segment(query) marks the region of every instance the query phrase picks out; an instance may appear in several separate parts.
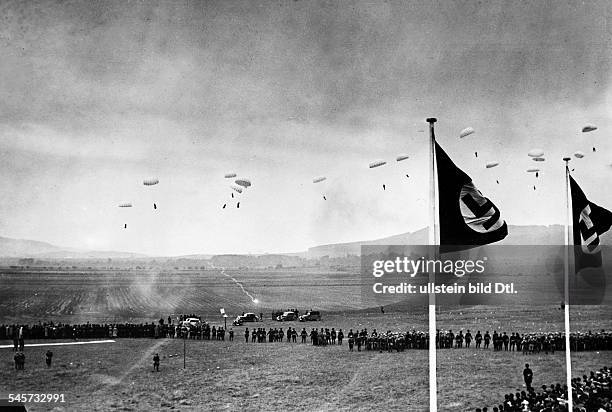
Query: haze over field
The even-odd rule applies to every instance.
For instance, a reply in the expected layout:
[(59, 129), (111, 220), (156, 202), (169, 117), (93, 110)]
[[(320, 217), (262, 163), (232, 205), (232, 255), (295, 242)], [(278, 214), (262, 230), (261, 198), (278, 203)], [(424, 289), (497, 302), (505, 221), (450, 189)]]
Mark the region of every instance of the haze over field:
[[(439, 142), (502, 212), (509, 225), (562, 224), (564, 212), (562, 155), (582, 150), (586, 158), (572, 160), (576, 178), (597, 204), (612, 206), (612, 193), (600, 190), (610, 180), (611, 118), (609, 1), (581, 3), (505, 2), (289, 2), (69, 2), (45, 3), (10, 1), (0, 4), (0, 190), (0, 235), (12, 238), (33, 239), (80, 249), (117, 250), (156, 255), (301, 251), (315, 245), (379, 238), (422, 228), (427, 220), (428, 179), (426, 117), (436, 115)], [(252, 179), (253, 186), (241, 193), (239, 210), (224, 174), (232, 172)], [(547, 160), (538, 180), (524, 171), (533, 164), (526, 154), (533, 147), (543, 148)], [(459, 131), (470, 125), (477, 133), (459, 140)], [(141, 182), (148, 177), (159, 177), (160, 184), (146, 188)], [(390, 162), (372, 171), (367, 165), (378, 158)], [(586, 135), (580, 132), (586, 122), (600, 128)], [(400, 164), (394, 158), (403, 152), (411, 156)], [(324, 175), (329, 179), (314, 186), (311, 179)], [(116, 208), (123, 201), (133, 202), (133, 209)], [(489, 161), (499, 161), (498, 168), (485, 169)]]

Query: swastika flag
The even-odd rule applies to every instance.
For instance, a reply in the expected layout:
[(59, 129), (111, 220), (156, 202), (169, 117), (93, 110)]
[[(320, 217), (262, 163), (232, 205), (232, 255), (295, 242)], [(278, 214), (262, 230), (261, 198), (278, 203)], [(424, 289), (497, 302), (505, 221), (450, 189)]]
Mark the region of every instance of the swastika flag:
[(589, 201), (577, 183), (571, 176), (569, 175), (572, 204), (572, 214), (573, 236), (574, 245), (579, 247), (574, 247), (575, 265), (575, 271), (578, 272), (582, 269), (589, 267), (602, 267), (602, 261), (600, 239), (600, 235), (609, 230), (612, 225), (612, 212)]
[(506, 237), (508, 233), (507, 224), (501, 217), (499, 209), (476, 188), (469, 176), (457, 167), (436, 141), (435, 149), (437, 168), (439, 207), (440, 245), (446, 246), (444, 250), (459, 250), (500, 241)]

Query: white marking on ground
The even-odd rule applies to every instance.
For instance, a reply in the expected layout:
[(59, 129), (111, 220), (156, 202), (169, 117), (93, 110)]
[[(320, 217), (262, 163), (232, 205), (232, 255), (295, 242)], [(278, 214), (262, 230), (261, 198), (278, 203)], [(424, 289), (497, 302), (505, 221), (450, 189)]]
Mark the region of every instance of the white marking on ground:
[[(24, 345), (24, 348), (31, 347), (54, 346), (80, 345), (92, 344), (115, 343), (115, 340), (104, 340), (100, 341), (88, 341), (66, 342), (40, 343), (41, 344), (28, 344)], [(14, 348), (14, 345), (0, 345), (0, 349), (7, 348)]]

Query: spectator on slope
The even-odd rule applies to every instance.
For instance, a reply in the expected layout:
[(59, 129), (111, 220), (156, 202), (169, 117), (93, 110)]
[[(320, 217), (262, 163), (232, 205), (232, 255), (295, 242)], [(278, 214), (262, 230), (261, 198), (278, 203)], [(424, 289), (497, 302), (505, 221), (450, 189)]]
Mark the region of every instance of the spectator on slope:
[(53, 352), (50, 350), (49, 349), (46, 353), (46, 363), (47, 367), (51, 367), (52, 361)]

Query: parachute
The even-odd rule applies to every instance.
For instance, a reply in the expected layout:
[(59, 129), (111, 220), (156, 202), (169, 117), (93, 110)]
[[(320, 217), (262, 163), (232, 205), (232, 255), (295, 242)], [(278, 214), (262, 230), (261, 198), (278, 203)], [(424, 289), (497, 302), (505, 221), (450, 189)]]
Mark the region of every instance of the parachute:
[(475, 131), (472, 127), (468, 127), (464, 129), (460, 132), (459, 138), (463, 138), (472, 134), (476, 132)]
[(590, 125), (585, 125), (582, 129), (582, 131), (583, 133), (590, 132), (598, 129), (597, 128), (595, 125), (589, 124)]
[(405, 154), (401, 154), (396, 157), (396, 161), (399, 162), (405, 160), (409, 158), (409, 155)]
[(533, 157), (532, 160), (537, 162), (541, 162), (545, 161), (545, 158), (543, 157)]
[(146, 186), (151, 186), (155, 185), (159, 183), (159, 180), (156, 178), (151, 178), (143, 180), (143, 184)]
[(499, 162), (489, 162), (486, 164), (486, 168), (491, 168), (495, 167), (499, 165)]
[(132, 207), (132, 203), (128, 202), (123, 202), (119, 204), (118, 207), (123, 208), (130, 208)]
[(243, 189), (241, 187), (232, 185), (231, 187), (230, 185), (230, 188), (239, 193), (242, 193)]
[(224, 175), (224, 178), (234, 178), (238, 175), (235, 173), (228, 173)]
[(528, 173), (533, 173), (538, 172), (541, 170), (537, 168), (530, 168), (528, 169), (527, 170)]
[(373, 162), (372, 162), (369, 164), (369, 168), (374, 168), (379, 167), (385, 165), (386, 165), (387, 162), (383, 160), (377, 160)]
[(574, 153), (574, 155), (575, 157), (580, 159), (584, 157), (585, 155), (582, 151), (578, 151)]
[(320, 176), (322, 177), (317, 177), (313, 179), (313, 183), (318, 183), (326, 180), (327, 178), (324, 176)]
[(533, 149), (528, 152), (528, 156), (535, 158), (538, 158), (544, 156), (544, 151), (541, 149)]
[(249, 179), (243, 178), (238, 178), (240, 179), (236, 179), (235, 182), (236, 184), (245, 188), (249, 187), (251, 186), (251, 182)]

